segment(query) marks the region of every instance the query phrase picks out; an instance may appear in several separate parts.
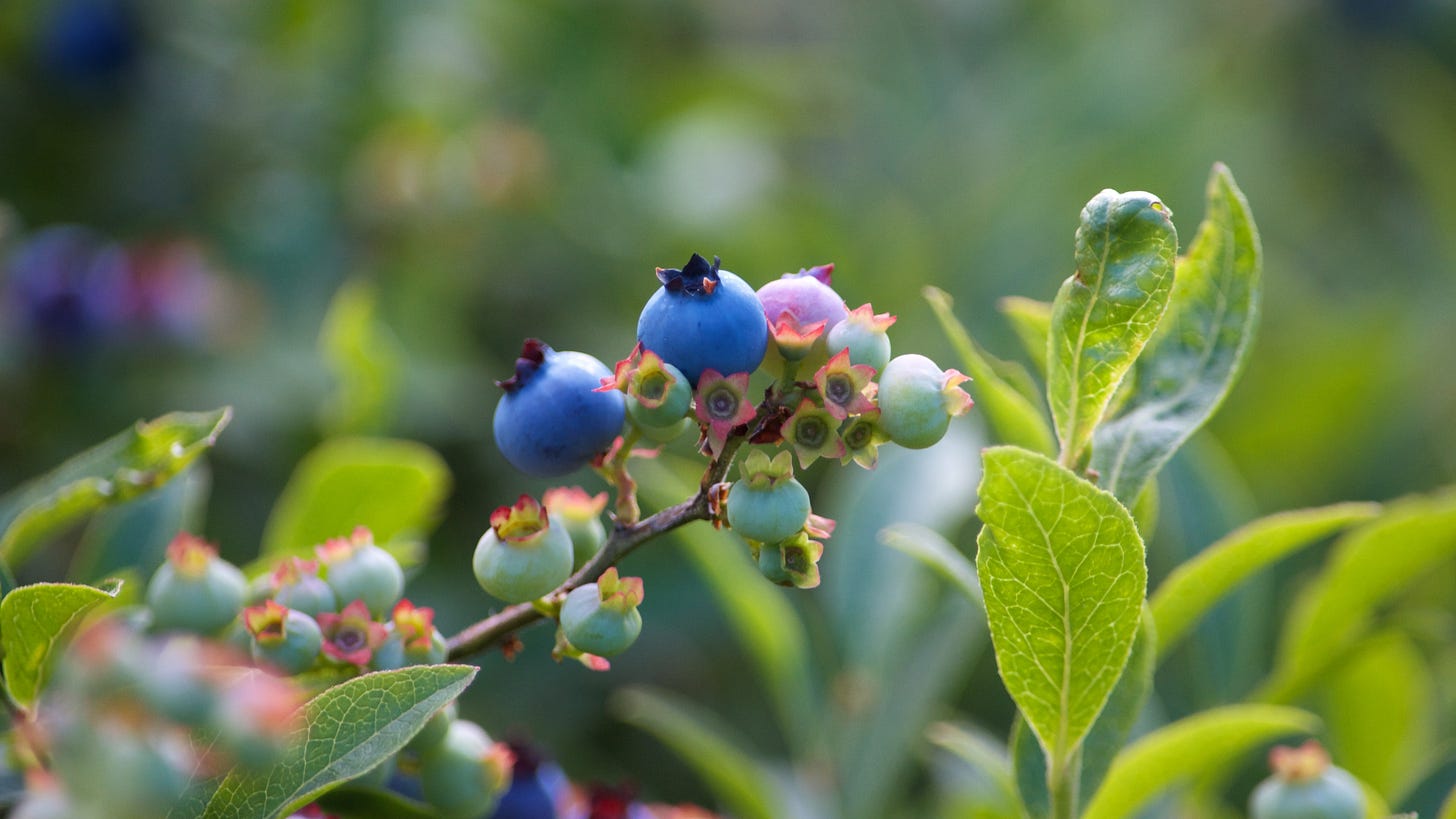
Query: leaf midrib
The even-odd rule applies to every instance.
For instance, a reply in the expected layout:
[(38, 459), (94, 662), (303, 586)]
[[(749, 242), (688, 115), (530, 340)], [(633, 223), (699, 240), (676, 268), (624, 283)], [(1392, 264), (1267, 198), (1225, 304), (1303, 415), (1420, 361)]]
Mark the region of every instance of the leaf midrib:
[(1105, 279), (1108, 257), (1110, 253), (1111, 242), (1112, 220), (1108, 218), (1104, 227), (1103, 248), (1099, 260), (1096, 280), (1097, 285), (1090, 288), (1091, 296), (1084, 310), (1072, 356), (1071, 391), (1069, 398), (1070, 420), (1067, 438), (1063, 445), (1062, 459), (1065, 465), (1070, 466), (1070, 460), (1075, 459), (1077, 453), (1072, 451), (1080, 430), (1081, 371), (1082, 355), (1091, 314), (1100, 296), (1100, 286)]

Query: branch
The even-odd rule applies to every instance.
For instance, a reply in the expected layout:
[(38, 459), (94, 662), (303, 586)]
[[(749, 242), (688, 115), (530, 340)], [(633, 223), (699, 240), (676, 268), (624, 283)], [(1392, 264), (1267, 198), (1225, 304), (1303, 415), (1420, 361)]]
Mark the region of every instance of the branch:
[[(573, 589), (596, 580), (608, 569), (645, 542), (693, 521), (710, 520), (709, 489), (722, 480), (744, 440), (744, 436), (731, 436), (720, 455), (708, 465), (697, 492), (692, 498), (662, 510), (636, 523), (626, 524), (619, 522), (596, 555), (554, 591), (546, 595), (546, 599), (560, 599)], [(455, 661), (499, 644), (516, 631), (545, 617), (530, 601), (510, 606), (467, 627), (447, 640), (449, 661)]]

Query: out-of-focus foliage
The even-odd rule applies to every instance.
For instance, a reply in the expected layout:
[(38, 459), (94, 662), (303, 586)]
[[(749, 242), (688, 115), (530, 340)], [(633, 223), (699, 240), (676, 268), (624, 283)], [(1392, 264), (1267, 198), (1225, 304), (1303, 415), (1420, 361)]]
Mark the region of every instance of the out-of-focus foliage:
[[(953, 296), (959, 318), (998, 356), (1019, 349), (995, 302), (1009, 293), (1047, 300), (1071, 270), (1076, 207), (1102, 188), (1153, 190), (1190, 227), (1202, 207), (1202, 172), (1216, 159), (1229, 163), (1258, 214), (1267, 271), (1262, 324), (1245, 372), (1206, 436), (1169, 464), (1161, 480), (1161, 519), (1148, 556), (1154, 578), (1257, 514), (1355, 499), (1381, 501), (1456, 480), (1456, 368), (1443, 366), (1456, 342), (1456, 10), (1437, 0), (1164, 3), (986, 2), (832, 3), (492, 0), (476, 3), (122, 0), (10, 0), (0, 11), (0, 491), (9, 491), (113, 430), (176, 407), (237, 409), (206, 473), (188, 469), (149, 513), (118, 506), (33, 563), (36, 577), (76, 572), (87, 583), (206, 510), (206, 533), (234, 557), (251, 560), (293, 468), (331, 432), (417, 439), (443, 455), (454, 484), (415, 596), (435, 606), (447, 632), (481, 616), (487, 604), (462, 568), (491, 508), (541, 486), (514, 473), (495, 452), (486, 429), (497, 391), (525, 335), (611, 359), (629, 348), (637, 310), (656, 285), (651, 269), (703, 251), (754, 284), (807, 264), (834, 260), (839, 291), (900, 315), (895, 344), (952, 357), (918, 291), (931, 284)], [(622, 730), (601, 704), (607, 691), (635, 681), (692, 693), (764, 745), (788, 745), (775, 726), (804, 692), (746, 684), (740, 616), (703, 604), (715, 594), (692, 560), (663, 548), (632, 558), (653, 591), (643, 641), (609, 678), (551, 664), (542, 651), (486, 659), (467, 707), (492, 727), (528, 731), (580, 778), (632, 776), (665, 799), (702, 796), (652, 739)], [(1254, 689), (1276, 642), (1278, 620), (1248, 615), (1288, 606), (1287, 581), (1315, 570), (1324, 550), (1312, 549), (1214, 609), (1160, 669), (1169, 714), (1237, 699)], [(828, 688), (853, 713), (896, 659), (877, 619), (859, 608), (872, 583), (908, 582), (867, 536), (825, 554), (826, 587), (794, 601), (809, 636), (831, 633), (846, 672)], [(961, 710), (1004, 736), (1011, 709), (986, 661), (972, 671)], [(1429, 576), (1405, 604), (1434, 643), (1449, 632), (1450, 573)], [(854, 787), (877, 788), (870, 760), (839, 759)], [(1371, 778), (1408, 784), (1432, 772), (1370, 771)], [(847, 484), (830, 516), (849, 516), (859, 489)], [(845, 635), (878, 634), (870, 651)], [(1339, 679), (1361, 678), (1359, 657)]]

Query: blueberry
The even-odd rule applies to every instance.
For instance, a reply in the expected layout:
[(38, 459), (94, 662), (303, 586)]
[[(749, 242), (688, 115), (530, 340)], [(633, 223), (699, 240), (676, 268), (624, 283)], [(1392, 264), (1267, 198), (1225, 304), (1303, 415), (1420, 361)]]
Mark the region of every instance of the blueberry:
[[(831, 285), (832, 264), (825, 264), (787, 274), (760, 287), (756, 294), (769, 325), (775, 329), (775, 338), (781, 342), (774, 349), (780, 358), (807, 361), (806, 368), (815, 369), (827, 358), (825, 336), (849, 315), (843, 300)], [(774, 372), (782, 365), (778, 358), (770, 355), (769, 369)], [(813, 336), (813, 342), (806, 348), (801, 345), (808, 342), (808, 336)]]
[(733, 484), (726, 503), (726, 514), (730, 526), (743, 537), (757, 542), (773, 544), (798, 534), (808, 520), (811, 511), (808, 491), (793, 477), (790, 453), (783, 451), (771, 461), (760, 451), (755, 450), (742, 464), (743, 478)]
[(419, 769), (421, 787), (425, 800), (447, 819), (465, 819), (489, 815), (501, 793), (505, 791), (510, 775), (510, 751), (502, 744), (493, 743), (479, 726), (463, 720), (455, 720), (449, 727), (441, 743), (422, 755)]
[(755, 371), (762, 361), (768, 344), (769, 332), (760, 303), (751, 287), (733, 273), (721, 270), (717, 258), (711, 264), (695, 253), (682, 269), (659, 269), (657, 275), (662, 284), (645, 305), (639, 318), (636, 336), (642, 345), (676, 368), (695, 386), (704, 371), (710, 369), (726, 374)]
[(1319, 744), (1311, 740), (1299, 748), (1277, 747), (1269, 755), (1274, 774), (1259, 785), (1250, 796), (1250, 819), (1361, 819), (1366, 813), (1365, 797), (1359, 782), (1346, 771), (1330, 764), (1329, 756)]
[(495, 443), (508, 462), (521, 471), (535, 477), (558, 477), (588, 465), (595, 456), (607, 449), (621, 431), (625, 413), (624, 396), (616, 390), (598, 391), (603, 379), (611, 377), (611, 371), (596, 358), (579, 352), (558, 352), (537, 339), (526, 340), (512, 377), (496, 383), (506, 391), (495, 411), (493, 425)]
[(957, 385), (968, 379), (954, 370), (942, 371), (932, 360), (917, 354), (907, 354), (891, 359), (880, 376), (877, 399), (881, 411), (880, 424), (893, 442), (906, 448), (917, 449), (929, 447), (939, 441), (947, 431), (950, 418), (966, 411), (971, 405), (970, 397)]
[(520, 603), (538, 598), (554, 590), (571, 574), (574, 558), (574, 550), (571, 538), (559, 521), (551, 521), (545, 509), (531, 497), (522, 495), (514, 506), (497, 508), (491, 517), (491, 528), (480, 537), (473, 559), (473, 569), (478, 582), (485, 591), (509, 603)]
[(215, 634), (231, 624), (242, 609), (248, 584), (238, 568), (218, 558), (215, 547), (189, 534), (181, 533), (168, 546), (166, 559), (153, 576), (147, 588), (147, 603), (152, 613), (154, 627), (160, 630), (173, 630), (205, 635)]
[(637, 607), (644, 597), (641, 578), (620, 578), (614, 566), (608, 569), (596, 582), (580, 586), (569, 593), (560, 612), (561, 628), (567, 640), (578, 649), (602, 657), (610, 657), (625, 651), (637, 638), (642, 628), (642, 619)]
[(243, 620), (253, 639), (251, 650), (254, 660), (276, 668), (286, 675), (298, 674), (312, 667), (318, 659), (323, 643), (323, 635), (317, 622), (305, 613), (287, 608), (270, 599), (262, 605), (243, 611)]
[(349, 537), (331, 539), (315, 550), (325, 567), (325, 581), (339, 605), (361, 599), (372, 616), (382, 619), (400, 599), (403, 591), (404, 579), (402, 567), (392, 555), (375, 544), (371, 532), (366, 527), (357, 527)]

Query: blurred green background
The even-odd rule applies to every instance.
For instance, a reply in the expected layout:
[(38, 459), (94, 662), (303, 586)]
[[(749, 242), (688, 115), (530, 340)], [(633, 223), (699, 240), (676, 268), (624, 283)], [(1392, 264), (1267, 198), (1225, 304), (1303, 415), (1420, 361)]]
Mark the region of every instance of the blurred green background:
[[(455, 482), (412, 596), (457, 628), (490, 605), (461, 570), (493, 507), (546, 485), (512, 473), (488, 433), (497, 390), (526, 335), (614, 362), (631, 348), (638, 309), (658, 284), (651, 273), (701, 251), (754, 283), (829, 260), (845, 299), (898, 314), (894, 344), (954, 363), (918, 290), (931, 283), (953, 294), (960, 317), (985, 345), (1010, 358), (1019, 352), (995, 300), (1014, 293), (1049, 300), (1069, 270), (1078, 209), (1102, 187), (1153, 190), (1172, 208), (1186, 245), (1201, 217), (1204, 177), (1216, 159), (1233, 168), (1259, 222), (1267, 258), (1264, 320), (1250, 366), (1199, 448), (1224, 471), (1228, 519), (1345, 499), (1382, 500), (1456, 480), (1456, 6), (1442, 0), (1333, 0), (1091, 3), (925, 0), (892, 3), (489, 0), (482, 2), (176, 2), (172, 0), (9, 0), (0, 12), (0, 492), (140, 417), (233, 404), (237, 417), (213, 455), (205, 534), (237, 561), (254, 555), (270, 509), (298, 460), (329, 433), (372, 433), (419, 440), (443, 454)], [(743, 660), (701, 576), (672, 549), (649, 549), (628, 566), (648, 579), (642, 644), (607, 676), (549, 662), (549, 632), (533, 631), (515, 663), (487, 655), (469, 707), (494, 732), (523, 731), (582, 779), (634, 780), (657, 799), (707, 799), (656, 741), (613, 720), (602, 705), (609, 691), (634, 680), (691, 693), (750, 736), (770, 737), (763, 695), (741, 676)], [(376, 393), (350, 399), (319, 340), (326, 310), (347, 281), (364, 302), (367, 362), (383, 362)], [(984, 660), (960, 699), (991, 726), (1004, 729), (1010, 708)], [(853, 499), (863, 475), (813, 470), (827, 496)], [(786, 593), (811, 625), (830, 616), (814, 592)], [(880, 548), (833, 540), (834, 550)]]

